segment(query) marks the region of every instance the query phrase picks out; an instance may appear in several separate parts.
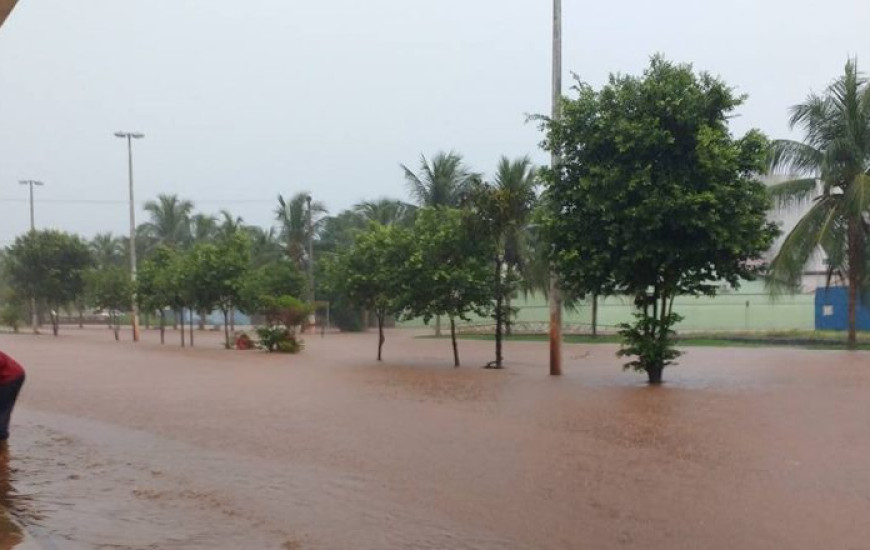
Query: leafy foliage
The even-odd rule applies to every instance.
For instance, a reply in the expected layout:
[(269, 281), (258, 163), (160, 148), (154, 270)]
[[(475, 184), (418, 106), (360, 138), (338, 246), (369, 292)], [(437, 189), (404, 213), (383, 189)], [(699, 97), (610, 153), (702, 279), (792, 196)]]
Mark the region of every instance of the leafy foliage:
[[(656, 56), (642, 77), (611, 76), (609, 83), (598, 91), (579, 81), (576, 87), (577, 99), (563, 101), (563, 117), (560, 121), (546, 120), (546, 148), (563, 159), (557, 170), (545, 170), (547, 211), (542, 221), (545, 237), (551, 244), (551, 259), (566, 290), (575, 294), (629, 294), (644, 318), (658, 318), (636, 326), (638, 332), (666, 344), (674, 295), (714, 295), (721, 280), (734, 287), (760, 273), (762, 253), (768, 249), (779, 230), (765, 219), (771, 202), (763, 185), (754, 178), (764, 168), (767, 140), (755, 130), (736, 140), (728, 131), (728, 117), (743, 100), (722, 82), (705, 73), (695, 74), (690, 66), (672, 64)], [(647, 367), (663, 367), (661, 353), (640, 358)], [(628, 348), (650, 351), (658, 348), (633, 344)]]
[[(62, 305), (73, 303), (84, 294), (84, 274), (94, 263), (89, 247), (77, 236), (54, 230), (43, 231), (32, 231), (23, 236), (18, 237), (8, 249), (3, 264), (10, 283), (19, 294), (34, 298), (47, 304), (54, 310), (59, 310)], [(53, 328), (55, 335), (59, 332), (55, 317)]]
[(404, 309), (404, 296), (409, 282), (404, 271), (405, 260), (409, 254), (411, 243), (411, 236), (408, 231), (396, 225), (388, 226), (372, 223), (367, 231), (357, 234), (354, 243), (342, 253), (328, 260), (325, 267), (325, 281), (326, 291), (332, 295), (342, 295), (353, 306), (374, 312), (378, 320), (379, 332), (378, 359), (382, 359), (382, 349), (385, 338), (383, 332), (383, 325), (386, 315), (397, 314)]
[(817, 251), (823, 254), (829, 267), (828, 281), (835, 277), (847, 281), (849, 288), (849, 344), (856, 345), (856, 306), (861, 294), (868, 294), (870, 287), (867, 268), (870, 227), (867, 216), (870, 211), (870, 83), (858, 72), (856, 62), (851, 59), (846, 65), (844, 74), (830, 85), (824, 94), (811, 94), (805, 102), (792, 108), (791, 128), (800, 127), (805, 131), (805, 141), (780, 140), (773, 142), (770, 148), (771, 172), (799, 177), (769, 187), (770, 194), (780, 206), (786, 207), (804, 202), (813, 197), (812, 206), (786, 237), (770, 267), (769, 286), (772, 292), (793, 291), (799, 287), (803, 269)]
[(494, 294), (488, 259), (493, 257), (491, 240), (478, 238), (474, 233), (473, 226), (462, 211), (449, 208), (424, 208), (419, 211), (413, 230), (413, 244), (402, 276), (404, 283), (402, 287), (393, 286), (391, 296), (395, 296), (397, 288), (405, 288), (405, 299), (408, 316), (421, 317), (426, 321), (437, 315), (450, 317), (455, 366), (460, 366), (455, 334), (455, 320), (460, 319), (467, 320), (470, 313), (485, 315), (489, 312)]
[(419, 163), (419, 172), (416, 174), (405, 165), (401, 165), (410, 194), (420, 207), (460, 207), (465, 192), (470, 184), (480, 177), (465, 167), (461, 155), (453, 152), (439, 152), (432, 158), (431, 163), (422, 154)]

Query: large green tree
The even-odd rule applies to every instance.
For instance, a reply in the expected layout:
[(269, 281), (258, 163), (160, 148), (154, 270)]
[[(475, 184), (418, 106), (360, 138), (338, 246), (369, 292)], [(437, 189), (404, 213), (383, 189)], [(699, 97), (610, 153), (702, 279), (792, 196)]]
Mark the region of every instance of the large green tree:
[(673, 326), (680, 318), (672, 309), (676, 295), (714, 295), (722, 281), (734, 287), (758, 274), (762, 257), (779, 231), (766, 218), (771, 202), (763, 185), (755, 177), (763, 171), (768, 141), (755, 130), (736, 140), (729, 132), (728, 121), (743, 99), (720, 80), (705, 73), (696, 74), (690, 65), (672, 64), (657, 55), (641, 77), (614, 75), (600, 91), (578, 81), (576, 98), (562, 103), (563, 119), (546, 121), (546, 148), (563, 159), (556, 170), (545, 171), (548, 212), (542, 222), (551, 247), (551, 259), (560, 276), (560, 283), (575, 294), (623, 294), (631, 297), (636, 307), (636, 322), (623, 327), (624, 344), (620, 354), (637, 358), (625, 365), (646, 372), (651, 383), (661, 382), (663, 368), (679, 355), (673, 348)]
[[(479, 174), (473, 172), (465, 164), (461, 155), (452, 151), (448, 152), (437, 152), (430, 162), (424, 155), (420, 156), (418, 173), (414, 173), (411, 169), (404, 164), (400, 165), (404, 173), (408, 191), (419, 207), (443, 208), (448, 207), (457, 208), (461, 206), (467, 192), (472, 184), (479, 179)], [(441, 322), (440, 315), (435, 316), (435, 326), (436, 336), (441, 336)]]
[(29, 297), (48, 306), (54, 313), (52, 317), (53, 334), (58, 335), (57, 313), (63, 305), (76, 302), (84, 294), (84, 273), (95, 263), (88, 245), (77, 236), (54, 230), (30, 231), (17, 239), (7, 250), (3, 264), (11, 284), (21, 295)]
[(222, 312), (224, 318), (225, 348), (230, 350), (231, 344), (229, 330), (229, 313), (237, 307), (242, 300), (243, 290), (250, 267), (250, 244), (246, 236), (239, 232), (213, 243), (199, 243), (189, 252), (187, 260), (187, 277), (191, 283), (190, 289), (193, 307), (203, 316), (217, 308)]
[(85, 273), (85, 285), (86, 303), (90, 306), (107, 312), (113, 329), (115, 340), (119, 340), (119, 325), (118, 312), (128, 308), (133, 296), (133, 287), (128, 269), (118, 266), (109, 266), (90, 270)]
[(456, 329), (456, 320), (468, 320), (471, 313), (488, 315), (494, 293), (489, 261), (493, 257), (491, 241), (475, 234), (475, 225), (468, 223), (465, 212), (450, 208), (426, 208), (419, 211), (412, 233), (413, 241), (404, 268), (394, 268), (402, 270), (403, 288), (405, 292), (404, 302), (409, 316), (422, 317), (426, 322), (433, 317), (443, 315), (449, 317), (454, 363), (456, 367), (460, 366)]
[(870, 206), (870, 84), (858, 71), (856, 61), (848, 60), (843, 75), (834, 81), (823, 94), (812, 93), (804, 103), (792, 107), (790, 127), (804, 129), (804, 141), (783, 140), (773, 141), (771, 148), (772, 172), (793, 177), (768, 188), (779, 205), (786, 206), (812, 198), (812, 206), (786, 237), (770, 266), (770, 282), (774, 291), (799, 288), (803, 269), (816, 252), (822, 251), (828, 263), (830, 279), (834, 276), (846, 281), (849, 291), (848, 314), (848, 342), (853, 348), (856, 344), (856, 311), (861, 295), (867, 292), (868, 241)]
[(384, 322), (387, 316), (400, 313), (404, 308), (404, 299), (408, 280), (404, 268), (411, 246), (411, 237), (408, 231), (396, 225), (388, 226), (372, 223), (367, 231), (358, 233), (353, 244), (342, 252), (328, 259), (325, 271), (326, 275), (325, 285), (327, 293), (343, 295), (352, 305), (374, 313), (378, 323), (378, 361), (382, 360), (382, 349), (385, 341)]

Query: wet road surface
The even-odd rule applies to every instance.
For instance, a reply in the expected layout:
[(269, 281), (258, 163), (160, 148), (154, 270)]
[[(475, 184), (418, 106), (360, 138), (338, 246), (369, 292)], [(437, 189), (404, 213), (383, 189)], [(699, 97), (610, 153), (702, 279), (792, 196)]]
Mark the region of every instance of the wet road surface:
[(219, 335), (199, 333), (194, 350), (160, 345), (152, 332), (141, 345), (113, 342), (110, 331), (69, 329), (60, 338), (1, 335), (0, 346), (28, 368), (28, 381), (15, 414), (9, 462), (0, 461), (0, 498), (14, 522), (0, 548), (274, 548), (283, 549), (868, 548), (870, 542), (870, 354), (779, 349), (693, 348), (666, 374), (664, 387), (646, 387), (641, 375), (621, 372), (614, 346), (566, 345), (566, 376), (548, 378), (545, 343), (508, 343), (506, 371), (478, 369), (492, 357), (492, 343), (461, 341), (464, 368), (453, 370), (449, 341), (418, 339), (404, 330), (388, 334), (384, 364), (374, 361), (376, 334), (309, 337), (303, 355), (285, 356), (219, 350)]

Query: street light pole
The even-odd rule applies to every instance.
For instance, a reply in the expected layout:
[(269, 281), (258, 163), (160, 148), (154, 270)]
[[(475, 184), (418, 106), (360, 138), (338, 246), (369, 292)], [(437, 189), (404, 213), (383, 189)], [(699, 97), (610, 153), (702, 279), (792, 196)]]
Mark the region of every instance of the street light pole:
[(310, 194), (306, 195), (307, 211), (308, 241), (309, 299), (313, 311), (309, 317), (309, 324), (313, 326), (316, 320), (316, 314), (314, 309), (315, 297), (314, 263), (313, 246), (313, 218), (311, 206), (312, 198)]
[[(31, 234), (35, 233), (34, 197), (34, 186), (44, 186), (43, 182), (35, 180), (20, 180), (20, 185), (29, 185), (30, 228)], [(38, 316), (36, 306), (36, 301), (35, 296), (31, 295), (31, 327), (35, 335), (39, 333), (38, 322)]]
[[(137, 268), (135, 234), (136, 229), (135, 222), (134, 184), (133, 173), (132, 140), (144, 138), (144, 134), (136, 132), (116, 132), (114, 135), (119, 138), (126, 139), (128, 148), (128, 170), (129, 192), (129, 213), (130, 235), (129, 239), (130, 261), (131, 280), (135, 287)], [(140, 337), (139, 330), (139, 314), (136, 294), (134, 290), (131, 306), (133, 341), (138, 342)]]
[[(550, 320), (549, 335), (550, 359), (550, 375), (557, 376), (562, 374), (562, 300), (557, 275), (551, 266), (550, 275), (549, 302), (549, 316)], [(562, 60), (562, 10), (561, 0), (553, 0), (553, 42), (552, 65), (552, 121), (557, 122), (561, 116)], [(555, 177), (560, 177), (560, 158), (554, 153), (551, 157), (551, 163)]]

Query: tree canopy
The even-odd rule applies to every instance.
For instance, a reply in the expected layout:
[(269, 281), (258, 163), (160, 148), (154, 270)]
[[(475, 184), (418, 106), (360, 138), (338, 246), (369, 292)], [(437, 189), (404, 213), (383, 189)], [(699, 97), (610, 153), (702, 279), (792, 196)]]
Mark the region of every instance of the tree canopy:
[[(632, 297), (639, 311), (643, 337), (656, 345), (669, 347), (669, 329), (678, 319), (671, 309), (675, 295), (714, 294), (722, 281), (734, 287), (758, 274), (763, 253), (768, 249), (779, 230), (765, 219), (771, 204), (763, 185), (755, 178), (763, 172), (767, 140), (756, 130), (736, 140), (729, 132), (728, 119), (743, 100), (725, 83), (705, 73), (696, 74), (690, 65), (676, 65), (656, 56), (641, 77), (614, 75), (600, 91), (581, 81), (575, 87), (577, 98), (562, 100), (562, 120), (545, 120), (545, 147), (562, 159), (556, 170), (545, 170), (547, 214), (543, 218), (543, 228), (551, 247), (551, 259), (565, 288), (574, 293), (626, 294)], [(660, 381), (663, 354), (646, 352), (629, 365), (647, 371), (652, 382)]]

